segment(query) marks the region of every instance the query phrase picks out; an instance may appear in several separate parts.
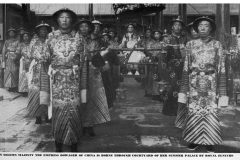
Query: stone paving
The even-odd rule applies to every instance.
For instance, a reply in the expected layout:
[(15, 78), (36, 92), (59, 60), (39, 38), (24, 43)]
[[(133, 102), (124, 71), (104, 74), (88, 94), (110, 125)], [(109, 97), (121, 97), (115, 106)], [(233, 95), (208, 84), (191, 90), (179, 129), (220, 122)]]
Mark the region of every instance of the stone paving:
[[(185, 143), (181, 139), (182, 130), (175, 128), (174, 123), (175, 117), (165, 116), (161, 113), (162, 108), (162, 104), (149, 98), (144, 97), (144, 92), (139, 83), (132, 79), (125, 79), (124, 85), (128, 90), (127, 99), (117, 101), (114, 107), (110, 109), (112, 121), (106, 124), (96, 126), (95, 129), (97, 136), (92, 138), (90, 137), (83, 137), (82, 141), (78, 148), (78, 152), (206, 152), (204, 149), (200, 148), (195, 151), (188, 150)], [(0, 89), (0, 96), (4, 94), (4, 98), (8, 98), (0, 102), (0, 107), (2, 111), (2, 116), (0, 116), (0, 152), (7, 152), (11, 151), (20, 152), (54, 152), (55, 148), (53, 139), (51, 135), (51, 124), (36, 125), (34, 119), (25, 118), (26, 110), (27, 98), (20, 97), (12, 101), (10, 99), (18, 95), (7, 92), (3, 89)], [(220, 116), (224, 142), (220, 145), (216, 147), (216, 152), (235, 152), (240, 153), (240, 113), (236, 107), (230, 106), (221, 109), (221, 115)], [(64, 151), (69, 151), (69, 147), (64, 147)]]

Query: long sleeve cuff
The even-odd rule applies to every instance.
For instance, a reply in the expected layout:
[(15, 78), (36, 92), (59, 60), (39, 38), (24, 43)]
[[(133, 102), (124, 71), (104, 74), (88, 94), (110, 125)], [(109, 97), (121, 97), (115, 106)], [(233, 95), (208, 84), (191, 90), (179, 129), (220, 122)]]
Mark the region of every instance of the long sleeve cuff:
[(178, 93), (178, 101), (179, 103), (183, 103), (186, 104), (187, 100), (187, 98), (186, 94), (182, 93)]
[(87, 90), (86, 89), (82, 89), (81, 92), (81, 103), (87, 103)]
[(228, 106), (229, 102), (229, 97), (227, 96), (220, 96), (219, 100), (218, 101), (218, 105), (219, 107), (224, 106)]

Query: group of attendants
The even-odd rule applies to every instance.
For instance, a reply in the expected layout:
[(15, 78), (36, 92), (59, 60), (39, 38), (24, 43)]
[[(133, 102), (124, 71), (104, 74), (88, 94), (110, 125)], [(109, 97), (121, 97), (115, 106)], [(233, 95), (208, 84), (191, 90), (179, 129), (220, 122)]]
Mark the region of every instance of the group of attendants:
[[(35, 124), (52, 123), (52, 133), (55, 140), (56, 151), (61, 153), (63, 145), (69, 145), (72, 152), (77, 152), (77, 146), (83, 136), (95, 136), (94, 126), (105, 123), (110, 121), (109, 109), (116, 98), (116, 89), (119, 88), (120, 75), (126, 68), (121, 63), (120, 57), (128, 57), (127, 62), (140, 62), (147, 59), (158, 65), (149, 65), (147, 69), (147, 75), (142, 81), (145, 91), (145, 96), (160, 97), (156, 82), (165, 81), (169, 84), (162, 97), (163, 105), (163, 114), (176, 117), (175, 125), (183, 130), (183, 138), (188, 144), (189, 149), (193, 150), (199, 147), (206, 147), (209, 152), (214, 151), (214, 146), (222, 143), (220, 124), (218, 116), (219, 106), (228, 106), (228, 99), (226, 92), (225, 57), (221, 43), (213, 38), (216, 27), (215, 22), (207, 17), (200, 17), (186, 26), (180, 17), (173, 20), (171, 34), (158, 30), (146, 29), (143, 36), (136, 34), (133, 23), (127, 24), (127, 31), (120, 42), (114, 30), (110, 29), (101, 30), (102, 23), (96, 20), (78, 19), (76, 14), (72, 10), (65, 8), (59, 10), (52, 15), (59, 29), (53, 31), (50, 25), (43, 22), (35, 27), (36, 34), (32, 38), (30, 33), (23, 29), (20, 33), (20, 38), (17, 38), (15, 29), (11, 28), (7, 31), (8, 37), (3, 46), (1, 65), (4, 69), (4, 87), (13, 92), (17, 91), (28, 97), (28, 116), (36, 119)], [(146, 48), (145, 52), (112, 50), (111, 48), (140, 48)], [(140, 70), (140, 65), (134, 65), (131, 69)], [(188, 36), (182, 34), (184, 30), (188, 31)], [(162, 50), (147, 50), (160, 47)]]

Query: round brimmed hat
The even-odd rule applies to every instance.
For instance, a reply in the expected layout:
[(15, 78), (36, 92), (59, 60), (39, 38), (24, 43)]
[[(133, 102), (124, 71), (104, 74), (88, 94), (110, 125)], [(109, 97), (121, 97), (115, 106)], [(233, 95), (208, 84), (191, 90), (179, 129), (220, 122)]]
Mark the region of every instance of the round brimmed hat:
[(11, 27), (6, 31), (8, 32), (12, 31), (16, 32), (16, 29), (12, 27)]
[[(79, 25), (83, 24), (84, 23), (88, 24), (89, 25), (91, 30), (93, 29), (93, 25), (91, 21), (87, 19), (83, 18), (79, 20), (78, 20), (75, 25), (75, 27), (79, 27)], [(78, 28), (76, 28), (76, 29), (77, 29)]]
[(23, 35), (26, 34), (31, 35), (31, 33), (27, 31), (24, 31)]
[(90, 20), (83, 18), (79, 20), (78, 20), (76, 24), (78, 26), (82, 24), (82, 23), (86, 23), (90, 26), (92, 27), (93, 25)]
[(136, 25), (136, 24), (131, 22), (127, 24), (126, 27), (129, 27), (131, 24), (135, 29)]
[(23, 27), (19, 27), (17, 30), (17, 31), (24, 30), (24, 31), (27, 30)]
[(90, 23), (95, 24), (103, 25), (102, 24), (101, 22), (97, 20), (94, 20)]
[(107, 33), (102, 33), (102, 37), (107, 36), (110, 38), (112, 37)]
[(48, 31), (49, 32), (53, 31), (52, 30), (51, 26), (43, 21), (35, 27), (36, 32), (37, 31), (42, 27), (46, 27)]
[(152, 31), (152, 27), (151, 26), (147, 26), (144, 31), (145, 31), (145, 32), (149, 30)]
[(60, 14), (63, 13), (69, 13), (71, 15), (72, 19), (72, 24), (75, 24), (77, 20), (77, 14), (73, 11), (67, 8), (63, 8), (55, 12), (52, 16), (57, 23), (57, 20)]
[(109, 28), (109, 29), (108, 33), (112, 32), (116, 34), (118, 32), (113, 28)]
[(167, 29), (164, 29), (163, 35), (161, 36), (166, 37), (170, 36), (169, 35), (167, 32)]
[(178, 16), (178, 17), (172, 20), (172, 24), (175, 22), (180, 22), (184, 28), (185, 26), (185, 24), (182, 18), (180, 17), (182, 16)]
[(212, 29), (211, 33), (215, 32), (216, 28), (216, 25), (214, 21), (210, 18), (206, 16), (204, 16), (197, 18), (193, 23), (193, 27), (196, 32), (198, 33), (198, 26), (201, 21), (208, 21), (210, 24), (212, 28)]
[(152, 33), (155, 34), (157, 32), (158, 32), (162, 35), (163, 32), (159, 29), (155, 29), (155, 31), (154, 29)]

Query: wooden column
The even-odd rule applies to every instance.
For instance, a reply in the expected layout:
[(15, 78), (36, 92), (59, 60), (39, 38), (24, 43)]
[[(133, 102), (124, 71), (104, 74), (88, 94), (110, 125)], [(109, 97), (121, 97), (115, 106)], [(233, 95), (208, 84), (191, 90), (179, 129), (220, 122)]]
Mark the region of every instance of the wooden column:
[[(231, 42), (230, 27), (230, 5), (228, 4), (216, 4), (216, 24), (217, 28), (216, 35), (216, 39), (220, 41), (223, 46), (224, 49), (229, 50), (231, 46)], [(226, 66), (227, 84), (227, 94), (232, 100), (233, 96), (233, 73), (231, 67), (231, 57), (232, 56), (228, 55), (226, 57)]]
[(225, 35), (230, 34), (230, 5), (228, 4), (216, 4), (216, 27), (217, 25), (216, 37), (222, 44), (224, 48), (228, 49), (229, 47), (229, 40), (228, 38), (227, 40)]
[[(3, 28), (4, 18), (4, 4), (0, 4), (0, 23), (2, 26)], [(1, 46), (2, 40), (4, 36), (3, 33), (1, 33), (0, 38), (0, 49), (1, 51)]]
[(162, 10), (159, 14), (159, 26), (162, 31), (165, 29), (164, 26), (164, 17), (163, 12)]
[(24, 23), (20, 25), (24, 26), (28, 26), (28, 28), (31, 24), (30, 23), (31, 19), (30, 21), (31, 17), (30, 12), (30, 4), (22, 4), (23, 14), (23, 18), (24, 22), (21, 23)]
[(8, 27), (7, 22), (8, 24), (7, 20), (8, 14), (7, 16), (7, 11), (8, 9), (7, 4), (4, 4), (4, 8), (3, 9), (4, 11), (3, 16), (4, 14), (3, 28), (4, 36), (4, 40), (6, 40), (7, 34), (7, 25)]
[(240, 3), (238, 6), (239, 11), (238, 14), (238, 30), (237, 34), (240, 34)]
[(159, 18), (160, 14), (159, 12), (154, 13), (156, 14), (155, 17), (155, 28), (156, 28), (160, 29), (160, 25), (159, 27), (160, 22)]
[(155, 18), (156, 22), (155, 23), (157, 28), (161, 29), (162, 31), (164, 29), (164, 25), (163, 12), (162, 11), (160, 12), (156, 12), (156, 17)]
[(116, 16), (116, 27), (117, 35), (119, 36), (121, 33), (121, 28), (120, 17), (118, 16)]
[[(6, 16), (6, 4), (0, 4), (0, 24), (2, 24), (3, 34), (1, 35), (1, 39), (2, 39), (4, 40), (0, 40), (0, 60), (2, 60), (2, 46), (3, 46), (6, 35), (5, 33), (6, 31), (6, 19), (8, 19), (4, 16)], [(2, 68), (2, 64), (0, 61), (0, 88), (3, 88), (4, 86), (4, 69)]]
[(179, 16), (181, 16), (182, 17), (185, 24), (187, 23), (187, 4), (181, 4), (177, 5), (179, 6)]
[(91, 22), (93, 19), (93, 4), (89, 4), (89, 18)]

